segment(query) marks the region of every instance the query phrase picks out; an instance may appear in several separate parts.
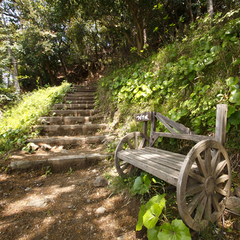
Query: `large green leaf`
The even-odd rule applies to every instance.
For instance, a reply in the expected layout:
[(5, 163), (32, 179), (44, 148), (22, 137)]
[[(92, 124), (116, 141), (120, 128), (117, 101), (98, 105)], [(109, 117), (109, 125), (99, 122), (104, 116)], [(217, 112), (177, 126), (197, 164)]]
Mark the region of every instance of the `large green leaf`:
[(230, 86), (234, 85), (238, 83), (238, 77), (233, 78), (235, 77), (231, 77), (227, 79), (226, 78), (226, 83), (229, 87)]
[(229, 117), (228, 122), (232, 124), (232, 125), (236, 125), (240, 124), (240, 111), (238, 111), (234, 113)]
[(136, 227), (136, 231), (140, 231), (142, 229), (143, 223), (143, 217), (146, 211), (146, 209), (145, 205), (142, 205), (140, 208), (140, 210), (138, 216), (138, 221)]
[(182, 220), (174, 219), (171, 226), (169, 223), (165, 223), (160, 227), (160, 231), (158, 234), (158, 239), (161, 240), (191, 240), (191, 235), (189, 230), (183, 222)]
[(162, 211), (162, 207), (161, 209), (160, 204), (156, 203), (157, 204), (152, 205), (150, 209), (147, 210), (143, 217), (143, 225), (148, 229), (154, 228), (156, 224), (158, 221), (160, 215)]
[(165, 194), (161, 194), (163, 195), (157, 195), (153, 197), (147, 202), (146, 207), (148, 209), (150, 209), (151, 206), (157, 203), (161, 206), (162, 209), (165, 205)]
[(147, 230), (147, 234), (148, 240), (156, 240), (157, 238), (158, 231), (158, 227), (155, 227)]
[(142, 194), (147, 193), (150, 188), (151, 182), (151, 181), (147, 175), (143, 175), (145, 176), (140, 176), (135, 179), (134, 184), (131, 190), (132, 193)]
[(233, 92), (232, 90), (229, 100), (231, 103), (236, 103), (236, 105), (240, 105), (240, 91), (235, 90)]

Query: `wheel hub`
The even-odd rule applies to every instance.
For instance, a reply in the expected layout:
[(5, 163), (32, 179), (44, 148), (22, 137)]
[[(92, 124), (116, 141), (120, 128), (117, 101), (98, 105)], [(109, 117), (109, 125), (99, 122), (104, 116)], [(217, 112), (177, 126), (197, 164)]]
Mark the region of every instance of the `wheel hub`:
[(207, 195), (210, 195), (214, 193), (215, 183), (214, 178), (211, 176), (207, 178), (205, 182), (205, 188)]

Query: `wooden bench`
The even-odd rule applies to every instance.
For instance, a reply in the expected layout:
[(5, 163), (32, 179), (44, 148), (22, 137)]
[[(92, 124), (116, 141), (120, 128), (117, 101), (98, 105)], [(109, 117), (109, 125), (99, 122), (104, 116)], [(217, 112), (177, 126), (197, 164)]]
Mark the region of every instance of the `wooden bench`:
[[(147, 172), (177, 187), (177, 202), (180, 215), (183, 221), (191, 228), (197, 232), (208, 225), (210, 221), (213, 222), (217, 221), (225, 209), (226, 198), (230, 195), (231, 179), (231, 169), (228, 154), (223, 146), (225, 142), (226, 134), (227, 112), (227, 104), (218, 104), (217, 111), (215, 137), (197, 135), (188, 128), (181, 124), (173, 121), (157, 112), (149, 112), (135, 115), (135, 121), (143, 121), (143, 132), (133, 132), (126, 135), (119, 143), (115, 152), (115, 166), (120, 176), (124, 177), (132, 172), (135, 167)], [(196, 142), (187, 155), (180, 154), (152, 147), (159, 137), (164, 137), (189, 140)], [(170, 132), (156, 132), (156, 126), (157, 120), (161, 122)], [(147, 134), (147, 123), (151, 121), (151, 132), (149, 137)]]

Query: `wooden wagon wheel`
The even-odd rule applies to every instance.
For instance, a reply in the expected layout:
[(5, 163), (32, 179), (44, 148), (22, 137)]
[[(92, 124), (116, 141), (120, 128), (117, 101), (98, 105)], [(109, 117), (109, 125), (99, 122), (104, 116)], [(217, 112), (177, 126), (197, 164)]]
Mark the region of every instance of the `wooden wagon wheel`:
[(177, 186), (177, 199), (179, 212), (184, 222), (191, 228), (196, 231), (199, 231), (207, 226), (210, 221), (213, 222), (217, 221), (225, 209), (226, 198), (230, 195), (231, 179), (231, 169), (228, 155), (224, 147), (219, 143), (213, 140), (203, 140), (195, 145), (188, 154), (185, 159), (182, 168), (181, 168)]
[(140, 132), (133, 132), (128, 134), (127, 134), (119, 143), (115, 151), (114, 162), (115, 160), (115, 166), (119, 175), (122, 177), (125, 177), (129, 175), (133, 172), (134, 168), (135, 167), (126, 162), (119, 159), (117, 155), (119, 151), (130, 149), (139, 149), (145, 146), (146, 145), (146, 141), (149, 142), (149, 138), (147, 135)]

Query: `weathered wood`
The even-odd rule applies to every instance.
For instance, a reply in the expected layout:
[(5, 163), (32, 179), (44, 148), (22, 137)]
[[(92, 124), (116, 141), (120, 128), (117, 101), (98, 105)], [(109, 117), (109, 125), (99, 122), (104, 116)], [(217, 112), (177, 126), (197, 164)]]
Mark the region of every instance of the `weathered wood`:
[(195, 142), (198, 142), (204, 140), (213, 140), (216, 138), (207, 136), (201, 135), (194, 135), (186, 134), (182, 134), (174, 133), (176, 134), (164, 132), (155, 132), (151, 138), (153, 145), (159, 137), (175, 138), (178, 139), (191, 140)]
[[(221, 144), (214, 140), (203, 140), (195, 145), (188, 154), (185, 159), (181, 168), (177, 185), (177, 199), (179, 212), (184, 222), (191, 228), (197, 231), (208, 225), (209, 221), (216, 221), (222, 213), (224, 209), (224, 198), (230, 196), (231, 178), (231, 170), (230, 163), (227, 152)], [(201, 168), (201, 171), (196, 172), (195, 166), (192, 172), (193, 165), (194, 163)], [(192, 179), (194, 179), (196, 183), (192, 185), (188, 182)], [(218, 155), (211, 155), (211, 151), (215, 151)], [(217, 193), (218, 197), (215, 197)]]
[(217, 107), (216, 121), (215, 136), (216, 141), (217, 141), (223, 145), (225, 144), (226, 136), (226, 132), (227, 118), (227, 114), (228, 108), (227, 104), (218, 104)]
[(140, 156), (134, 156), (134, 159), (132, 156), (131, 152), (127, 151), (122, 151), (118, 152), (118, 157), (143, 170), (146, 171), (155, 176), (162, 179), (167, 182), (175, 186), (176, 186), (178, 178), (179, 172), (180, 171), (177, 171), (156, 163), (157, 162), (154, 162), (149, 159), (144, 158), (139, 155)]
[[(224, 199), (228, 197), (230, 193), (231, 179), (231, 171), (230, 162), (226, 151), (220, 143), (225, 143), (226, 116), (227, 110), (226, 106), (218, 105), (215, 137), (197, 135), (182, 124), (175, 122), (159, 113), (152, 112), (150, 117), (150, 113), (136, 114), (136, 121), (143, 121), (143, 133), (130, 133), (121, 140), (115, 151), (115, 165), (119, 175), (124, 176), (130, 172), (133, 166), (143, 170), (177, 187), (177, 200), (180, 215), (185, 223), (191, 228), (198, 231), (207, 226), (210, 221), (216, 221), (222, 213), (225, 207), (225, 203)], [(180, 154), (158, 149), (152, 147), (159, 137), (173, 138), (193, 141), (198, 142), (187, 155)], [(170, 132), (156, 132), (156, 122), (157, 118)], [(147, 129), (148, 119), (151, 119), (151, 126), (150, 137), (147, 136)], [(138, 138), (142, 137), (140, 144)], [(145, 146), (148, 141), (149, 147)]]
[(135, 121), (139, 122), (142, 121), (152, 121), (152, 116), (151, 112), (143, 112), (145, 113), (140, 113), (135, 115)]
[(186, 134), (196, 134), (190, 130), (190, 129), (186, 127), (182, 124), (176, 122), (170, 119), (159, 113), (156, 113), (156, 117), (159, 121), (163, 123), (162, 121), (164, 121), (166, 123), (170, 125), (174, 128), (181, 133)]
[(153, 144), (152, 137), (156, 130), (156, 118), (153, 116), (155, 116), (155, 112), (152, 112), (152, 119), (151, 126), (150, 137), (150, 141), (149, 145), (152, 146), (153, 146), (154, 142)]
[[(149, 138), (146, 134), (139, 132), (134, 132), (126, 135), (119, 143), (115, 151), (114, 162), (115, 162), (115, 166), (119, 175), (123, 177), (128, 176), (133, 170), (132, 166), (131, 168), (130, 166), (129, 169), (125, 168), (122, 164), (124, 160), (118, 157), (118, 152), (124, 149), (122, 148), (125, 147), (125, 149), (134, 149), (137, 147), (139, 148), (141, 144), (139, 146), (136, 140), (138, 138), (142, 140), (140, 142), (144, 139), (149, 142), (150, 139)], [(131, 140), (134, 143), (134, 147), (131, 142)], [(135, 145), (136, 143), (138, 146)], [(123, 146), (126, 145), (128, 146)]]

